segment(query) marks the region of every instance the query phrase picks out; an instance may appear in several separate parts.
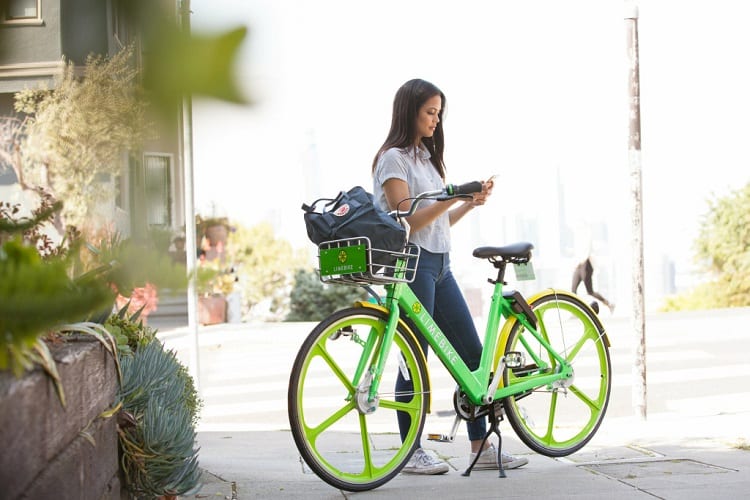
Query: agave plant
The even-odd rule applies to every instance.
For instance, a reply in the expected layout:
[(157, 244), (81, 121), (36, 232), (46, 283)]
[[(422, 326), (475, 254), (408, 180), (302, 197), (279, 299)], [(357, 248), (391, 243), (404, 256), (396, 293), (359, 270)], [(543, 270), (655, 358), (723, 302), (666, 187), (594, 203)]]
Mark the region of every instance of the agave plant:
[(122, 450), (122, 465), (127, 487), (137, 496), (185, 495), (197, 490), (200, 485), (200, 476), (194, 426), (200, 404), (191, 379), (172, 351), (166, 351), (159, 340), (153, 340), (147, 344), (138, 346), (133, 354), (122, 356), (121, 363), (123, 376), (121, 388), (117, 398), (121, 408), (118, 431)]

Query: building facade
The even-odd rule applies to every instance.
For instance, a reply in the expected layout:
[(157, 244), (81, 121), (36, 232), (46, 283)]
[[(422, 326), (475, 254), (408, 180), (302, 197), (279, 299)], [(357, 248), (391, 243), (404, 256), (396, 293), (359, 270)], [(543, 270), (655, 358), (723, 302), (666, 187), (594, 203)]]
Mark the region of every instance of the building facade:
[[(0, 117), (14, 116), (14, 94), (26, 88), (35, 88), (42, 84), (53, 86), (56, 78), (63, 70), (66, 60), (83, 67), (89, 54), (112, 55), (133, 42), (136, 48), (136, 64), (142, 67), (144, 50), (137, 25), (132, 22), (133, 16), (126, 15), (134, 3), (130, 0), (0, 0)], [(120, 175), (102, 181), (115, 183), (116, 195), (107, 206), (102, 207), (105, 217), (113, 221), (117, 229), (125, 236), (145, 237), (151, 229), (169, 230), (175, 234), (184, 230), (185, 221), (183, 191), (184, 182), (182, 154), (182, 119), (179, 110), (175, 110), (172, 123), (159, 122), (157, 138), (146, 143), (141, 151), (133, 151), (123, 157)], [(0, 165), (0, 199), (11, 190), (16, 180), (13, 170)], [(176, 14), (177, 6), (171, 1)]]

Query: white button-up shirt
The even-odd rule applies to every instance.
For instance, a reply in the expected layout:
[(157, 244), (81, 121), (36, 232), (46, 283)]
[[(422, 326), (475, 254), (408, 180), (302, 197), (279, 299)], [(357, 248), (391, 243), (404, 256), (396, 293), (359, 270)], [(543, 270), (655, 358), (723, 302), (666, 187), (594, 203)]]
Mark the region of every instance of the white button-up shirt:
[[(444, 188), (444, 183), (434, 166), (430, 161), (430, 153), (422, 148), (416, 149), (412, 146), (408, 148), (392, 148), (385, 151), (378, 160), (374, 173), (373, 190), (375, 202), (383, 210), (390, 211), (383, 189), (383, 184), (388, 180), (394, 178), (406, 181), (411, 196), (415, 196), (423, 192)], [(447, 210), (430, 224), (416, 232), (411, 233), (409, 240), (424, 249), (434, 253), (446, 253), (450, 251), (450, 222)], [(420, 202), (420, 207), (435, 203), (435, 200), (425, 200)]]

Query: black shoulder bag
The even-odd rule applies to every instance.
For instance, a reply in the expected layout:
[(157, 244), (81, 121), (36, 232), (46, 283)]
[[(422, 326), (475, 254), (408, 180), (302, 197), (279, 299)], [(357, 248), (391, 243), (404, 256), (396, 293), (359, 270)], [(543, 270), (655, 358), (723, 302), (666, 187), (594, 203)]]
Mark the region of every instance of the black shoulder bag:
[[(369, 237), (372, 248), (401, 253), (406, 243), (406, 229), (391, 216), (374, 205), (373, 195), (367, 192), (359, 185), (347, 191), (341, 191), (335, 199), (323, 198), (314, 201), (311, 205), (303, 204), (304, 218), (308, 236), (313, 243), (319, 244), (325, 241), (359, 237)], [(393, 261), (387, 255), (377, 252), (373, 258), (376, 264), (386, 265)], [(323, 201), (320, 211), (315, 207)]]

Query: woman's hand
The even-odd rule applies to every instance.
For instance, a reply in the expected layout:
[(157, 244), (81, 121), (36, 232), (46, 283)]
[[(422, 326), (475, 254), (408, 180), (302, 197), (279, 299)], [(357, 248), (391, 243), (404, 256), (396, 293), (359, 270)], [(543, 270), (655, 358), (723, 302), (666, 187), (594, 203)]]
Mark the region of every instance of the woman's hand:
[(482, 182), (482, 191), (478, 193), (474, 193), (472, 201), (470, 202), (472, 207), (484, 205), (491, 194), (494, 187), (494, 176), (488, 180)]

